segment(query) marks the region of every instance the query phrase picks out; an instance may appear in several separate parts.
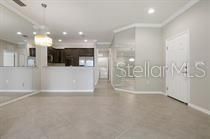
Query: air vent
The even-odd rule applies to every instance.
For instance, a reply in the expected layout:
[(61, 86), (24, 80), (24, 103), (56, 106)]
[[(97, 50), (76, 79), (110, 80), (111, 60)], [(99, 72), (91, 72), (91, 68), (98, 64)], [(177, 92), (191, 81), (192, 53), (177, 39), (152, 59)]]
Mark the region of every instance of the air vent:
[(27, 5), (25, 4), (20, 0), (13, 0), (15, 3), (22, 7), (25, 7)]

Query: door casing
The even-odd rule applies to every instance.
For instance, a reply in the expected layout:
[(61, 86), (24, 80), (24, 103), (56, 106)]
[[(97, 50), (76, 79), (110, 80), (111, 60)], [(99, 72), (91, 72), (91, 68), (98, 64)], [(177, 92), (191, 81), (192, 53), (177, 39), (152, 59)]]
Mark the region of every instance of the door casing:
[[(187, 47), (186, 45), (187, 49), (187, 57), (186, 55), (187, 59), (187, 63), (190, 63), (190, 32), (191, 31), (187, 30), (186, 31), (179, 33), (173, 36), (166, 39), (165, 44), (166, 44), (165, 49), (166, 47), (165, 52), (165, 62), (167, 66), (167, 59), (168, 53), (167, 55), (168, 50), (167, 49), (169, 40), (170, 41), (176, 39), (176, 38), (185, 34), (186, 34), (188, 39), (187, 42)], [(190, 78), (188, 78), (187, 83), (187, 101), (183, 103), (188, 103), (186, 104), (190, 103)], [(166, 92), (166, 95), (169, 96), (169, 93), (167, 89), (168, 83), (167, 77), (167, 73), (165, 74), (166, 76), (165, 80), (166, 84), (166, 90), (165, 88)], [(188, 66), (188, 76), (190, 73), (190, 66)]]

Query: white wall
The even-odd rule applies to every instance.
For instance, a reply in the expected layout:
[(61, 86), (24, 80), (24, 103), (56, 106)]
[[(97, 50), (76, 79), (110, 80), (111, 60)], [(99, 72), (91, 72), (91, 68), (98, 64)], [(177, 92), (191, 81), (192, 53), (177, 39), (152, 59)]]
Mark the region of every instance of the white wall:
[(4, 91), (15, 92), (19, 91), (26, 92), (31, 92), (33, 89), (33, 68), (29, 67), (0, 67), (0, 92), (6, 92)]
[[(131, 48), (135, 50), (135, 66), (144, 66), (144, 65), (146, 61), (150, 62), (151, 65), (160, 65), (160, 66), (164, 65), (163, 47), (162, 38), (162, 32), (161, 28), (136, 27), (138, 28), (134, 28), (123, 31), (115, 34), (112, 48), (113, 50), (117, 48)], [(134, 82), (129, 85), (129, 89), (130, 87), (136, 91), (164, 91), (164, 78), (140, 77), (138, 77), (133, 80), (126, 80), (126, 82), (125, 86), (129, 84), (129, 82)], [(113, 51), (112, 56), (112, 60), (116, 61), (116, 56), (117, 54)]]
[[(210, 36), (209, 32), (208, 32), (210, 24), (210, 10), (209, 12), (210, 7), (209, 0), (202, 0), (182, 15), (178, 17), (173, 21), (167, 25), (163, 28), (164, 41), (168, 38), (174, 35), (182, 32), (188, 30), (190, 31), (190, 62), (193, 64), (197, 62), (203, 61), (207, 64), (207, 68), (209, 72), (210, 56), (209, 58), (210, 52), (209, 44)], [(190, 82), (191, 84), (191, 89), (190, 87), (191, 92), (190, 97), (191, 98), (190, 103), (191, 103), (200, 107), (210, 110), (210, 90), (209, 85), (210, 81), (210, 77), (209, 76), (203, 79), (192, 78)]]
[(33, 67), (32, 76), (32, 90), (36, 91), (40, 91), (41, 89), (41, 69), (39, 67), (35, 67), (34, 69)]
[[(133, 30), (131, 29), (117, 33), (114, 38), (113, 44), (113, 48), (117, 46), (122, 46), (129, 47), (129, 45), (115, 45), (118, 44), (130, 44), (133, 42), (135, 43), (136, 57), (136, 65), (142, 64), (143, 61), (147, 60), (152, 62), (152, 64), (159, 65), (164, 65), (165, 59), (165, 41), (166, 39), (184, 31), (189, 30), (190, 32), (190, 60), (192, 64), (203, 61), (207, 64), (206, 68), (210, 73), (210, 67), (209, 69), (210, 61), (210, 4), (210, 0), (201, 0), (201, 1), (188, 10), (183, 14), (175, 19), (173, 21), (161, 28), (136, 28), (135, 33), (135, 39), (133, 39)], [(191, 79), (191, 99), (190, 103), (191, 103), (205, 109), (210, 109), (210, 85), (209, 87), (210, 79), (209, 74), (206, 78), (202, 79), (197, 79), (195, 78)], [(136, 79), (136, 89), (144, 91), (165, 91), (165, 82), (163, 78), (159, 79)], [(111, 54), (115, 55), (114, 53)], [(190, 71), (193, 72), (193, 70)]]
[[(153, 65), (161, 66), (164, 65), (164, 56), (162, 38), (162, 33), (161, 28), (145, 28), (139, 27), (137, 29), (136, 27), (135, 39), (136, 43), (135, 56), (136, 58), (135, 62), (136, 66), (144, 66), (144, 65), (146, 61), (150, 63), (151, 67)], [(136, 90), (141, 91), (164, 91), (164, 78), (145, 77), (135, 78), (135, 85)]]
[(135, 28), (131, 28), (133, 29), (129, 29), (115, 34), (114, 37), (112, 44), (112, 47), (135, 47), (136, 44), (135, 39)]
[(41, 78), (42, 80), (42, 92), (93, 92), (94, 90), (94, 85), (95, 81), (94, 76), (94, 68), (90, 67), (91, 68), (85, 67), (46, 67), (42, 69), (42, 73), (43, 73)]
[[(207, 19), (208, 23), (208, 36), (210, 36), (210, 14), (208, 14), (208, 21)], [(210, 54), (210, 39), (208, 39), (208, 53)], [(210, 1), (208, 1), (208, 13), (210, 13)], [(209, 58), (210, 60), (210, 56), (209, 54), (208, 56), (208, 65), (210, 65), (210, 61)], [(210, 82), (210, 76), (208, 76), (208, 82)], [(210, 92), (209, 90), (210, 90), (210, 85), (208, 85), (209, 88), (208, 87), (208, 92)], [(210, 68), (208, 68), (208, 75), (210, 72)], [(209, 111), (210, 109), (210, 100), (209, 102)], [(210, 94), (209, 96), (209, 101), (210, 99)]]

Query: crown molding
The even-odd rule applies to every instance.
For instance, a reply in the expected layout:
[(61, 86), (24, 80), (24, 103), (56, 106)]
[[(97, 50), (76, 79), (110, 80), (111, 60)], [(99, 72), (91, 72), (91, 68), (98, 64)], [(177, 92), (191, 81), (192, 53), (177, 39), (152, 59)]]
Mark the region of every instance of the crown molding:
[[(137, 27), (154, 28), (160, 28), (166, 25), (172, 21), (177, 17), (181, 15), (189, 9), (200, 1), (201, 0), (190, 0), (185, 6), (176, 12), (174, 14), (164, 21), (162, 23), (158, 24), (144, 23), (140, 23), (132, 24), (116, 29), (112, 32), (117, 33), (118, 33), (129, 29)], [(40, 24), (38, 24), (38, 23), (27, 16), (26, 16), (19, 11), (15, 8), (10, 5), (9, 4), (9, 3), (3, 0), (3, 1), (0, 0), (0, 4), (12, 11), (14, 12), (25, 19), (31, 23), (36, 26), (40, 26)]]
[(107, 48), (111, 47), (112, 43), (110, 42), (97, 42), (96, 44), (96, 48)]
[(109, 42), (97, 42), (96, 45), (111, 45), (113, 43)]
[(135, 23), (137, 24), (133, 24), (122, 27), (114, 30), (113, 32), (116, 33), (127, 30), (133, 28), (139, 27), (152, 28), (161, 28), (162, 26), (162, 24), (158, 24), (144, 23)]
[(131, 24), (126, 26), (113, 30), (115, 31), (112, 32), (117, 33), (130, 29), (135, 27), (135, 24)]
[(185, 6), (176, 12), (171, 16), (169, 18), (162, 22), (162, 27), (166, 25), (172, 21), (176, 18), (184, 13), (189, 9), (200, 1), (201, 0), (190, 0)]
[(15, 13), (26, 20), (34, 25), (39, 26), (40, 26), (40, 24), (27, 16), (22, 13), (18, 10), (12, 6), (7, 2), (4, 0), (0, 0), (0, 4), (5, 7), (11, 11)]
[(176, 12), (171, 16), (161, 23), (159, 24), (144, 23), (140, 23), (132, 24), (116, 29), (112, 32), (117, 33), (118, 33), (129, 29), (138, 27), (149, 28), (161, 28), (163, 27), (172, 21), (176, 18), (181, 15), (189, 9), (200, 1), (201, 0), (190, 0), (185, 6)]

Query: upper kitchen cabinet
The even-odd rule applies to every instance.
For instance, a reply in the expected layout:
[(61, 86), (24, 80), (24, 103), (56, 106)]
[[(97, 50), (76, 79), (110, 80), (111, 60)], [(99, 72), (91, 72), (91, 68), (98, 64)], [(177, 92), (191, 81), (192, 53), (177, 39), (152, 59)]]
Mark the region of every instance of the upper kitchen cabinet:
[(80, 57), (90, 57), (94, 58), (94, 48), (68, 48), (62, 49), (48, 48), (48, 66), (49, 64), (53, 66), (53, 64), (56, 65), (59, 63), (63, 63), (63, 65), (68, 66), (77, 66), (81, 65), (79, 63)]

